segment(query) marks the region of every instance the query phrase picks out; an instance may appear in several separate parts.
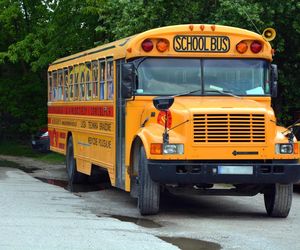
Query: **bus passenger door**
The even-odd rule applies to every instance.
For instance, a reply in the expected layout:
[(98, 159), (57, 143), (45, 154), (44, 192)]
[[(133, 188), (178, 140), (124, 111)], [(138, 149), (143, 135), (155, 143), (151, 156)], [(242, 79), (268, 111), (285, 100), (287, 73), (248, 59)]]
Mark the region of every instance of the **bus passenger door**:
[(122, 99), (121, 92), (122, 94), (121, 87), (121, 71), (122, 73), (121, 67), (124, 62), (124, 58), (116, 61), (116, 94), (115, 92), (116, 100), (116, 187), (125, 190), (125, 101), (126, 100)]

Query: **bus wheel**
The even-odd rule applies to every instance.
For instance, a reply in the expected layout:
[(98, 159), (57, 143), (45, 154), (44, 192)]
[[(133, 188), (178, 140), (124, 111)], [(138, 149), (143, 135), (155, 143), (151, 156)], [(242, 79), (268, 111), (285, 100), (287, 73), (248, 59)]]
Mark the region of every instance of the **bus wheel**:
[(77, 184), (82, 183), (85, 181), (87, 176), (77, 171), (76, 165), (76, 161), (74, 157), (74, 150), (72, 137), (70, 136), (68, 140), (67, 152), (66, 159), (66, 165), (68, 177), (69, 185)]
[(288, 216), (291, 207), (292, 201), (293, 188), (293, 184), (280, 184), (276, 183), (276, 184), (271, 185), (269, 189), (264, 193), (264, 197), (265, 207), (267, 212), (269, 216), (274, 217), (279, 217), (284, 218)]
[(160, 196), (160, 187), (159, 183), (154, 182), (150, 177), (148, 170), (148, 164), (147, 162), (145, 150), (143, 146), (141, 146), (139, 152), (139, 176), (138, 199), (138, 207), (141, 214), (142, 215), (148, 215), (157, 214), (159, 210)]

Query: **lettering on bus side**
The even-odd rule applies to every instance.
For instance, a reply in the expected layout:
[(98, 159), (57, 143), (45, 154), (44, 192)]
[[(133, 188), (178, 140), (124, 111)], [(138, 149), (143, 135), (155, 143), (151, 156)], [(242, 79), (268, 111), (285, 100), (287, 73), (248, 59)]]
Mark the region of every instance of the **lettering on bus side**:
[(110, 149), (112, 148), (112, 142), (109, 140), (93, 137), (88, 137), (88, 142), (91, 146), (92, 145), (98, 146)]
[(97, 122), (89, 121), (88, 122), (88, 128), (91, 129), (98, 129), (98, 123)]
[(77, 123), (76, 121), (68, 120), (64, 120), (56, 118), (48, 118), (48, 124), (58, 125), (69, 126), (73, 127), (77, 127)]
[(112, 123), (108, 122), (102, 122), (90, 121), (86, 121), (84, 120), (80, 122), (80, 127), (83, 128), (87, 128), (93, 130), (97, 130), (105, 132), (111, 132), (112, 130)]
[(230, 41), (229, 37), (225, 36), (194, 36), (182, 35), (178, 35), (174, 37), (173, 42), (173, 46), (175, 51), (178, 52), (197, 52), (218, 53), (225, 53), (229, 51), (230, 47)]
[(107, 131), (111, 132), (112, 130), (112, 123), (104, 122), (100, 122), (99, 125), (99, 130), (102, 131)]

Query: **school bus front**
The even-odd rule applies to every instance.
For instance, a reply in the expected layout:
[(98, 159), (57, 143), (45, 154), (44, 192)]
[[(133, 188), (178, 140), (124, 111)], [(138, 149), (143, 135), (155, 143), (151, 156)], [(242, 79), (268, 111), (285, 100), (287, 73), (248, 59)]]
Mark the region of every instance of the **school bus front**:
[[(173, 192), (186, 192), (200, 194), (229, 195), (253, 195), (263, 192), (267, 214), (276, 217), (287, 217), (291, 206), (293, 184), (300, 179), (299, 155), (295, 137), (290, 130), (277, 125), (275, 114), (271, 106), (271, 98), (277, 95), (277, 66), (271, 64), (273, 53), (269, 40), (274, 37), (274, 31), (268, 28), (263, 35), (237, 28), (215, 25), (195, 24), (171, 26), (151, 30), (64, 58), (59, 59), (49, 66), (48, 75), (49, 80), (48, 125), (52, 150), (66, 155), (66, 164), (70, 183), (75, 183), (100, 168), (107, 171), (112, 185), (130, 192), (132, 196), (138, 198), (138, 207), (141, 215), (154, 214), (159, 211), (160, 191), (165, 188)], [(224, 184), (230, 184), (232, 188), (224, 188), (217, 185)]]
[[(254, 195), (260, 192), (264, 194), (267, 213), (272, 216), (286, 217), (290, 208), (292, 184), (300, 178), (300, 171), (298, 163), (298, 148), (294, 136), (286, 129), (277, 125), (275, 115), (271, 105), (271, 97), (277, 94), (277, 67), (271, 64), (273, 51), (269, 43), (263, 36), (247, 31), (229, 27), (209, 25), (183, 25), (152, 30), (139, 35), (129, 42), (127, 49), (127, 63), (123, 70), (123, 95), (126, 99), (126, 163), (131, 181), (131, 192), (139, 198), (139, 207), (142, 214), (156, 213), (159, 208), (159, 188), (163, 185), (176, 190), (209, 194), (244, 195)], [(233, 188), (228, 190), (212, 188), (217, 183), (233, 184)]]

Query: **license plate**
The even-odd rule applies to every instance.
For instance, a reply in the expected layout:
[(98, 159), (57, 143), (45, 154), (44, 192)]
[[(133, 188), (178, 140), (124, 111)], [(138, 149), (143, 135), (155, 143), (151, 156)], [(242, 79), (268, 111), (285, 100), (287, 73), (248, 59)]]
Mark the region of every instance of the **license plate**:
[(32, 141), (32, 144), (35, 145), (37, 143), (34, 141)]
[(222, 174), (224, 175), (228, 174), (235, 175), (252, 175), (253, 173), (253, 166), (218, 166), (218, 174)]

